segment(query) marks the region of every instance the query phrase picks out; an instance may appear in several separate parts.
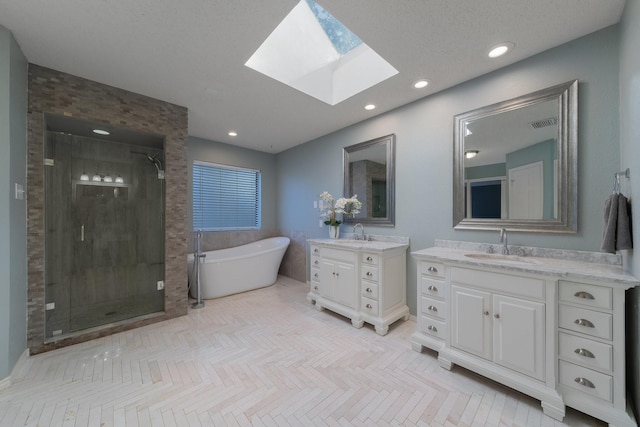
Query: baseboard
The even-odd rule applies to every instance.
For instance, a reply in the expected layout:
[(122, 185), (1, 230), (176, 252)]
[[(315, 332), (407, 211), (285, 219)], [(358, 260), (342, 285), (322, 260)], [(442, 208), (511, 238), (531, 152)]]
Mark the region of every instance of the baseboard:
[(11, 376), (10, 376), (0, 380), (0, 391), (10, 387), (11, 383)]
[(11, 374), (7, 377), (1, 380), (0, 381), (0, 391), (10, 387), (12, 383), (11, 380), (12, 375), (19, 369), (20, 369), (23, 364), (29, 356), (29, 350), (25, 349), (21, 356), (19, 358), (12, 370)]

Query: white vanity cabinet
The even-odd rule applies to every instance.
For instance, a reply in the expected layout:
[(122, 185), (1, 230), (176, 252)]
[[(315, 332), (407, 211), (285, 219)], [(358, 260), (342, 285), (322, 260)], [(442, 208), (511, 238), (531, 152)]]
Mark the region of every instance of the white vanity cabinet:
[(406, 304), (406, 251), (408, 244), (358, 241), (350, 241), (343, 243), (338, 240), (319, 239), (310, 241), (310, 290), (307, 299), (315, 304), (318, 310), (328, 309), (351, 319), (352, 325), (358, 328), (362, 327), (364, 322), (374, 325), (376, 332), (380, 335), (385, 335), (388, 331), (389, 325), (401, 318), (408, 320), (409, 310)]
[(413, 349), (420, 352), (424, 346), (437, 351), (440, 364), (447, 369), (457, 364), (541, 400), (544, 413), (560, 421), (564, 417), (565, 404), (616, 426), (638, 426), (627, 407), (626, 395), (625, 322), (625, 291), (640, 283), (617, 266), (587, 262), (534, 259), (501, 259), (498, 254), (493, 262), (490, 255), (468, 257), (469, 250), (436, 248), (411, 253), (418, 260), (418, 326), (411, 339)]

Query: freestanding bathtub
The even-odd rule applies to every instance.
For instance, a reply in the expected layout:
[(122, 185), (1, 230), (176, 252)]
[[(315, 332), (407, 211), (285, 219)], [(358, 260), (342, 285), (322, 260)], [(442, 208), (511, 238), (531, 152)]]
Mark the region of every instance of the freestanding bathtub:
[[(276, 282), (278, 270), (285, 252), (291, 240), (286, 237), (274, 237), (231, 248), (204, 252), (207, 256), (200, 262), (200, 294), (202, 299), (211, 299), (269, 286)], [(191, 295), (197, 299), (197, 288), (193, 274), (193, 254), (188, 254), (188, 260), (189, 282)]]

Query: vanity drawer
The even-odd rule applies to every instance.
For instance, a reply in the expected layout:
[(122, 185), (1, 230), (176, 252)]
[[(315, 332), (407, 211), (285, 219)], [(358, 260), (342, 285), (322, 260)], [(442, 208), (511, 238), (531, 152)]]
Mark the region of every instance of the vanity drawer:
[(421, 300), (421, 310), (423, 314), (435, 317), (444, 320), (446, 311), (446, 302), (423, 296)]
[(435, 319), (429, 316), (421, 315), (420, 320), (420, 330), (424, 333), (445, 340), (446, 330), (445, 323), (441, 321)]
[(379, 268), (370, 266), (364, 265), (363, 264), (361, 271), (361, 278), (373, 281), (378, 281), (378, 269)]
[(457, 267), (451, 267), (451, 283), (458, 283), (480, 288), (499, 292), (508, 295), (512, 295), (541, 300), (545, 300), (545, 282), (541, 279), (523, 276), (518, 276), (507, 274)]
[(339, 261), (355, 263), (356, 259), (356, 253), (352, 251), (346, 250), (336, 249), (323, 247), (321, 251), (323, 258), (331, 258)]
[(320, 256), (320, 248), (317, 246), (310, 246), (310, 252), (311, 256)]
[(320, 269), (318, 268), (311, 268), (310, 277), (311, 281), (315, 283), (319, 283), (320, 279)]
[(608, 313), (604, 313), (582, 308), (559, 304), (559, 327), (606, 339), (612, 340), (612, 315)]
[(559, 299), (562, 301), (570, 302), (593, 307), (608, 309), (612, 309), (612, 289), (607, 287), (598, 286), (574, 282), (563, 281), (559, 281)]
[(378, 315), (378, 302), (372, 299), (364, 297), (361, 297), (361, 311), (364, 313), (376, 316)]
[(320, 266), (320, 258), (321, 257), (312, 255), (311, 258), (311, 262), (310, 264), (311, 268), (319, 268)]
[(421, 274), (425, 275), (443, 278), (444, 276), (444, 264), (432, 261), (421, 261)]
[(368, 253), (364, 253), (361, 255), (361, 259), (362, 263), (366, 264), (375, 265), (379, 265), (379, 256), (378, 254)]
[(603, 370), (612, 371), (612, 346), (610, 345), (565, 333), (559, 332), (559, 356), (572, 362), (585, 366)]
[(421, 276), (421, 286), (422, 294), (437, 298), (446, 299), (447, 292), (446, 291), (446, 284), (444, 281), (431, 279), (432, 278)]
[(361, 294), (362, 296), (377, 300), (378, 298), (378, 285), (373, 283), (363, 282), (361, 284)]
[(559, 361), (559, 380), (560, 384), (604, 400), (610, 402), (612, 401), (613, 377), (570, 363), (563, 361)]

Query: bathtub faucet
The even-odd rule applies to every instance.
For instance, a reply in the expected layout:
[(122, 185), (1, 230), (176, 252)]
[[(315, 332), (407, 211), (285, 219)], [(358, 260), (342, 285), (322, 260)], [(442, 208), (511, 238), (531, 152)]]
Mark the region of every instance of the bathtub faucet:
[[(353, 228), (353, 232), (354, 234), (355, 240), (365, 240), (364, 227), (361, 223), (357, 223)], [(356, 234), (356, 230), (359, 226), (361, 231), (360, 234)]]

